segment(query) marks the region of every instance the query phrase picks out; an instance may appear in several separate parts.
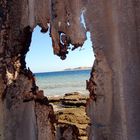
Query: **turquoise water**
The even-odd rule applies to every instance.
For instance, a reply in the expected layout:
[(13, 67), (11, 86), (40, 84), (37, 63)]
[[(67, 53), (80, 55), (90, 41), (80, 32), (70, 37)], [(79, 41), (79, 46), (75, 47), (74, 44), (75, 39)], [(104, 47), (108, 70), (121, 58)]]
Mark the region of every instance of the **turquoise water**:
[(50, 96), (64, 95), (66, 93), (75, 92), (79, 92), (83, 94), (88, 94), (88, 91), (86, 89), (86, 80), (88, 80), (90, 76), (90, 70), (76, 70), (74, 71), (65, 71), (55, 72), (39, 73), (35, 73), (37, 84), (39, 87), (39, 89), (44, 90), (45, 95)]

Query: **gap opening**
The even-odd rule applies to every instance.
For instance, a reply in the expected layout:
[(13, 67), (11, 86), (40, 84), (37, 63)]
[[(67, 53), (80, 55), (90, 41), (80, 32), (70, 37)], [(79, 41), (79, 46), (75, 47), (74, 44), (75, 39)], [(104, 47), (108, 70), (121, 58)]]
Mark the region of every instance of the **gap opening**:
[(58, 118), (58, 123), (56, 126), (56, 138), (58, 134), (57, 130), (64, 126), (66, 124), (72, 125), (76, 126), (79, 130), (79, 138), (83, 139), (87, 137), (86, 127), (89, 122), (89, 120), (86, 114), (85, 109), (86, 101), (90, 93), (86, 89), (86, 82), (90, 77), (91, 68), (93, 64), (94, 57), (91, 40), (90, 39), (90, 32), (87, 33), (87, 39), (84, 44), (82, 48), (79, 48), (74, 51), (70, 51), (67, 59), (62, 61), (59, 57), (54, 55), (52, 47), (51, 39), (48, 32), (43, 34), (40, 31), (41, 29), (38, 25), (34, 30), (30, 47), (30, 51), (27, 53), (26, 60), (26, 67), (29, 67), (35, 75), (36, 79), (36, 83), (39, 88), (44, 91), (45, 96), (47, 96), (50, 102), (53, 106), (56, 114)]

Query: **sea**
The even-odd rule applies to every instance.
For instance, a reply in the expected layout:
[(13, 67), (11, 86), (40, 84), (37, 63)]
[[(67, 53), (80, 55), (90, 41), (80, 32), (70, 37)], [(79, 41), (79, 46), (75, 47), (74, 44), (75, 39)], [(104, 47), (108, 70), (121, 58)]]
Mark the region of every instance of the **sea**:
[(62, 96), (66, 93), (78, 92), (82, 94), (88, 95), (89, 93), (86, 89), (86, 80), (89, 80), (90, 74), (90, 70), (71, 70), (69, 71), (65, 71), (51, 72), (39, 73), (35, 73), (36, 81), (37, 85), (38, 85), (40, 90), (44, 90), (44, 94), (47, 96)]

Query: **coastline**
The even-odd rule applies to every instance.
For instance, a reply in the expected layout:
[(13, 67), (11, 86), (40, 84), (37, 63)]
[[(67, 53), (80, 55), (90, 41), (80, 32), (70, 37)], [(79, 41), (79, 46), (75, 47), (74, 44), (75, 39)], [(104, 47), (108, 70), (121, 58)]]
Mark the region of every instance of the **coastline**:
[(74, 68), (69, 68), (63, 70), (65, 71), (69, 71), (82, 70), (91, 70), (92, 67), (78, 67)]
[(44, 72), (46, 71), (38, 72), (34, 72), (35, 76), (37, 74), (50, 73), (61, 72), (74, 71), (83, 71), (88, 70), (86, 71), (91, 70), (91, 67), (86, 67), (88, 68), (67, 68), (62, 70), (50, 71)]

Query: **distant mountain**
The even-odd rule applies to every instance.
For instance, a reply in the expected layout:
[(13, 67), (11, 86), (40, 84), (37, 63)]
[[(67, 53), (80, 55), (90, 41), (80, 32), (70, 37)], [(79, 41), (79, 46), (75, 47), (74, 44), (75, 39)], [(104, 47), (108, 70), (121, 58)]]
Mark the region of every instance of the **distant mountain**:
[(77, 70), (90, 70), (92, 68), (90, 67), (78, 67), (74, 68), (70, 68), (64, 69), (64, 71)]

